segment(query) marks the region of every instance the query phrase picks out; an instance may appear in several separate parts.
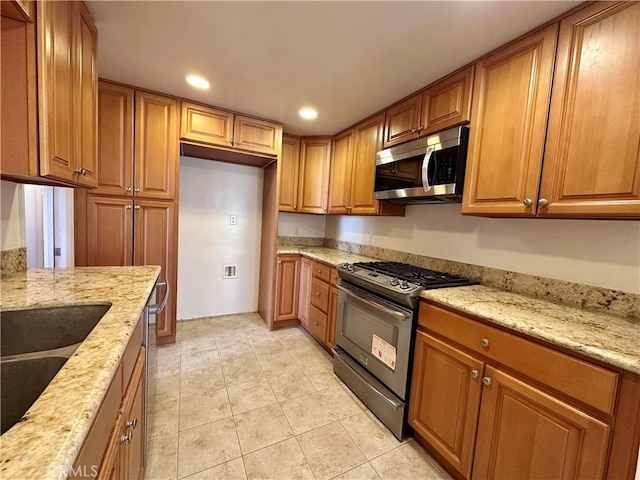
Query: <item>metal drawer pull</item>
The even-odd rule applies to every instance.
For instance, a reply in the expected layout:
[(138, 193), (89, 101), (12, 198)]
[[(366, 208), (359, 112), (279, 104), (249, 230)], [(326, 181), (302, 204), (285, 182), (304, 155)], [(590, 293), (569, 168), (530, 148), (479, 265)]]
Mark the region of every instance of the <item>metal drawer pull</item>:
[(160, 304), (151, 305), (147, 307), (149, 314), (157, 314), (161, 312), (165, 308), (169, 295), (169, 289), (170, 291), (169, 285), (167, 281), (157, 282), (156, 287), (165, 287), (165, 294)]
[(470, 371), (471, 376), (473, 379), (478, 378), (479, 374), (478, 370), (474, 369), (471, 369), (471, 373)]
[(492, 384), (492, 379), (489, 377), (483, 377), (483, 379), (482, 380), (484, 385), (489, 386)]
[(488, 338), (482, 338), (480, 341), (481, 346), (485, 348), (487, 348), (488, 347), (490, 343)]
[(320, 296), (320, 292), (316, 292), (316, 296)]
[(122, 443), (127, 442), (131, 442), (132, 437), (132, 433), (130, 430), (126, 435), (122, 435), (120, 438), (120, 442)]
[(525, 198), (523, 202), (524, 206), (528, 207), (532, 205), (533, 202), (532, 199), (528, 198)]
[(135, 429), (137, 425), (137, 417), (130, 421), (126, 422), (126, 426), (129, 427), (131, 427)]

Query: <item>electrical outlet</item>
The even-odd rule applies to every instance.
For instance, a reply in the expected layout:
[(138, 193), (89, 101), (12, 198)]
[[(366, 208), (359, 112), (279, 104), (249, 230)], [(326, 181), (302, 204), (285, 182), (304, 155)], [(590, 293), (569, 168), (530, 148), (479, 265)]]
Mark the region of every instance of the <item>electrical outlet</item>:
[(231, 215), (230, 218), (230, 225), (234, 226), (237, 225), (237, 215)]

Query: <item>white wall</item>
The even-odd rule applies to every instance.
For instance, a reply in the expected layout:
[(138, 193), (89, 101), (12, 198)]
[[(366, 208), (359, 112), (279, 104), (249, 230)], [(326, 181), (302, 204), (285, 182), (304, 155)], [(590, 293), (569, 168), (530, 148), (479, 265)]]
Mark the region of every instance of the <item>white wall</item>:
[(634, 221), (519, 219), (486, 218), (461, 216), (459, 204), (447, 205), (408, 205), (405, 217), (328, 217), (326, 228), (327, 238), (347, 241), (507, 270), (631, 292), (640, 294), (640, 222)]
[[(263, 173), (261, 169), (186, 157), (181, 157), (180, 172), (178, 274), (178, 292), (177, 319), (186, 319), (204, 316), (256, 311), (258, 296)], [(223, 267), (227, 264), (236, 264), (238, 269), (238, 279), (222, 279)], [(230, 215), (237, 215), (237, 226), (230, 226)]]
[(308, 237), (325, 238), (325, 231), (326, 215), (303, 214), (289, 213), (284, 212), (279, 214), (278, 231), (278, 236), (301, 237)]
[(0, 231), (0, 250), (6, 250), (26, 246), (25, 233), (25, 223), (24, 202), (23, 185), (1, 180), (0, 185), (0, 208), (1, 212)]

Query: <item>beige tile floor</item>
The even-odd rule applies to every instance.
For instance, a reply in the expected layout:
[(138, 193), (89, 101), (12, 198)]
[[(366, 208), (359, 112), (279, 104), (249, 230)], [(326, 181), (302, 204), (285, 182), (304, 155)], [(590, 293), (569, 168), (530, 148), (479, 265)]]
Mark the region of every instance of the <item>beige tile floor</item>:
[(450, 478), (428, 454), (412, 440), (399, 442), (333, 373), (331, 357), (300, 327), (270, 332), (258, 315), (253, 313), (206, 318), (178, 323), (177, 344), (149, 348), (149, 417), (148, 461), (145, 477), (150, 480), (173, 479), (345, 479), (421, 480)]

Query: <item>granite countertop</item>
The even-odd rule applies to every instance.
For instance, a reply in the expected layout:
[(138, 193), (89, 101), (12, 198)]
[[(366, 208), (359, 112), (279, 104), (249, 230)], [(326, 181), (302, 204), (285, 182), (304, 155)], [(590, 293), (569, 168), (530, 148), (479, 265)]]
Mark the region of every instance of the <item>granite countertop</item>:
[(422, 298), (457, 310), (498, 325), (573, 351), (586, 356), (640, 375), (640, 324), (627, 319), (607, 314), (554, 303), (480, 285), (473, 286), (425, 290), (421, 294)]
[(152, 291), (160, 271), (156, 265), (135, 267), (82, 267), (66, 269), (28, 269), (2, 278), (0, 308), (4, 310), (109, 302), (112, 306), (28, 411), (29, 419), (16, 425), (2, 435), (0, 476), (3, 480), (35, 478), (42, 479), (66, 479), (82, 445), (140, 316)]
[[(590, 358), (599, 360), (612, 366), (640, 374), (640, 324), (628, 319), (601, 312), (556, 303), (481, 285), (474, 286), (424, 290), (420, 297), (431, 301), (474, 316), (488, 322), (570, 350)], [(329, 248), (286, 246), (278, 246), (278, 254), (298, 254), (333, 265), (344, 262), (356, 262), (377, 261), (375, 259)]]
[(376, 259), (338, 250), (330, 248), (318, 247), (290, 246), (278, 246), (277, 251), (278, 254), (299, 254), (312, 259), (323, 262), (330, 265), (335, 266), (341, 263), (370, 262), (378, 260)]

